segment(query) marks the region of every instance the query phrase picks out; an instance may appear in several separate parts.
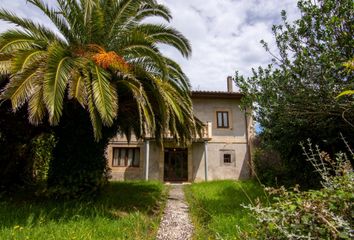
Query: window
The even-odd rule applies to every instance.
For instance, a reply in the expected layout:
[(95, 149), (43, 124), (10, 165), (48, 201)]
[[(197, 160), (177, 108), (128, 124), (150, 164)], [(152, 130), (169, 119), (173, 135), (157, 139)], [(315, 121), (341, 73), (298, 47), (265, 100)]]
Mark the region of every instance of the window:
[(226, 163), (231, 163), (231, 154), (224, 154), (223, 159), (225, 164)]
[(138, 148), (113, 148), (113, 155), (112, 166), (115, 167), (139, 167), (140, 157), (140, 149)]
[(231, 167), (236, 167), (235, 150), (231, 149), (220, 149), (220, 166)]
[(229, 128), (229, 119), (228, 112), (226, 111), (217, 111), (217, 128)]

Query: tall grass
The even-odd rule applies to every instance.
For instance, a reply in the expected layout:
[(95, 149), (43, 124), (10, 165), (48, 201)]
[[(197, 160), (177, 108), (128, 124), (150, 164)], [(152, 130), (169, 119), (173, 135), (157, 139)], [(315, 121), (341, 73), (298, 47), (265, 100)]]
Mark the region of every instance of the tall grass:
[(190, 206), (190, 211), (193, 222), (195, 226), (195, 230), (194, 239), (242, 239), (242, 235), (246, 233), (254, 230), (253, 223), (255, 219), (249, 210), (242, 207), (241, 204), (256, 204), (256, 199), (258, 198), (262, 201), (267, 201), (263, 189), (259, 184), (252, 180), (244, 181), (234, 181), (226, 180), (224, 181), (217, 181), (198, 183), (193, 184), (185, 187), (186, 198)]
[(36, 197), (33, 193), (19, 193), (12, 196), (2, 196), (0, 199), (0, 239), (35, 239), (42, 240), (79, 239), (91, 240), (98, 239), (154, 239), (158, 228), (160, 217), (166, 196), (164, 187), (161, 183), (153, 182), (113, 182), (102, 193), (99, 197), (92, 199), (73, 200), (67, 201), (62, 200), (58, 201)]

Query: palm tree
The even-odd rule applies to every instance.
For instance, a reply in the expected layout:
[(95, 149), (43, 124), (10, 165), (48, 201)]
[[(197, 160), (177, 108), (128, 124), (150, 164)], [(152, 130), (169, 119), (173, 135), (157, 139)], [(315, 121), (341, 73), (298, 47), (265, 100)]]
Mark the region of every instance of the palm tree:
[[(132, 130), (139, 138), (152, 132), (158, 140), (162, 139), (163, 133), (169, 130), (178, 141), (188, 141), (195, 135), (196, 121), (193, 115), (189, 93), (190, 86), (187, 78), (179, 66), (172, 60), (164, 56), (159, 50), (160, 43), (174, 47), (185, 57), (190, 56), (191, 50), (189, 42), (182, 34), (170, 27), (160, 24), (154, 24), (143, 22), (147, 17), (156, 16), (161, 17), (168, 21), (172, 18), (168, 9), (154, 0), (57, 0), (58, 9), (51, 8), (40, 0), (26, 1), (41, 10), (58, 29), (53, 30), (27, 19), (23, 19), (4, 9), (0, 10), (0, 19), (15, 24), (21, 28), (8, 30), (0, 35), (0, 68), (3, 73), (10, 74), (10, 81), (2, 92), (0, 98), (11, 100), (14, 112), (28, 102), (29, 121), (34, 124), (40, 124), (47, 115), (50, 125), (58, 125), (62, 114), (65, 95), (70, 99), (75, 99), (82, 107), (88, 111), (96, 140), (100, 140), (102, 127), (119, 123), (119, 130), (129, 136)], [(132, 121), (126, 122), (129, 117)]]
[[(0, 34), (0, 73), (10, 75), (10, 80), (1, 93), (0, 100), (10, 100), (14, 112), (27, 104), (29, 121), (34, 124), (41, 124), (46, 117), (51, 125), (58, 125), (56, 133), (59, 140), (55, 149), (48, 180), (52, 185), (68, 187), (75, 186), (75, 192), (88, 187), (90, 191), (99, 185), (106, 170), (106, 161), (104, 157), (104, 148), (109, 138), (116, 130), (130, 138), (132, 132), (139, 138), (152, 134), (158, 141), (162, 140), (165, 132), (169, 131), (177, 141), (184, 143), (190, 141), (202, 124), (193, 116), (191, 99), (189, 95), (190, 85), (187, 78), (177, 63), (163, 55), (159, 49), (160, 44), (168, 45), (176, 49), (185, 57), (191, 56), (191, 48), (187, 39), (176, 30), (165, 25), (148, 23), (144, 20), (149, 17), (160, 17), (168, 21), (172, 18), (168, 9), (154, 0), (56, 0), (57, 8), (52, 8), (40, 0), (28, 0), (26, 1), (42, 11), (57, 28), (51, 29), (27, 19), (21, 18), (6, 10), (0, 10), (0, 19), (17, 25), (19, 28), (9, 30)], [(73, 106), (72, 101), (79, 103), (87, 112), (79, 111)], [(91, 122), (92, 128), (87, 126), (86, 122)]]

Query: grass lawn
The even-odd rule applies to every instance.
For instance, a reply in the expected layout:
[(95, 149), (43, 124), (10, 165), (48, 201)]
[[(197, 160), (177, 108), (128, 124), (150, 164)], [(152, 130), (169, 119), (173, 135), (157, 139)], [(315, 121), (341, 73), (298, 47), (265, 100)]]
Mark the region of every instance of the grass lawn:
[(189, 203), (191, 217), (196, 229), (195, 230), (194, 239), (242, 239), (241, 232), (245, 233), (250, 232), (254, 229), (253, 223), (254, 219), (248, 210), (243, 208), (240, 204), (249, 204), (251, 200), (253, 203), (258, 196), (264, 202), (266, 198), (262, 188), (259, 184), (252, 180), (242, 181), (216, 181), (200, 183), (196, 183), (185, 187), (186, 198)]
[(163, 184), (155, 182), (112, 182), (105, 190), (101, 196), (96, 199), (86, 200), (57, 201), (38, 198), (31, 194), (12, 197), (4, 196), (0, 197), (0, 239), (37, 239), (35, 240), (83, 239), (87, 240), (92, 239), (155, 239), (163, 206), (166, 199), (166, 192)]

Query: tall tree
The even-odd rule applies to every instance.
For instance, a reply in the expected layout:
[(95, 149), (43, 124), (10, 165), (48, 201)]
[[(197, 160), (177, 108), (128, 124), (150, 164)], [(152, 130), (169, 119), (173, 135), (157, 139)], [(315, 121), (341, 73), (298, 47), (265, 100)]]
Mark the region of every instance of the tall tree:
[(281, 12), (283, 23), (272, 27), (278, 53), (271, 52), (267, 43), (262, 41), (265, 48), (273, 57), (272, 63), (265, 68), (261, 67), (253, 71), (253, 76), (246, 78), (236, 74), (236, 83), (245, 94), (244, 104), (253, 105), (256, 119), (264, 129), (262, 135), (263, 143), (280, 152), (283, 158), (291, 168), (290, 174), (294, 178), (310, 180), (313, 176), (312, 172), (304, 171), (307, 165), (303, 160), (302, 152), (299, 146), (299, 142), (311, 138), (316, 144), (320, 144), (328, 151), (333, 153), (341, 145), (340, 133), (344, 134), (353, 147), (354, 127), (354, 105), (349, 96), (337, 100), (336, 96), (343, 90), (353, 89), (354, 84), (353, 80), (354, 74), (348, 71), (343, 64), (354, 57), (354, 6), (352, 0), (299, 0), (298, 5), (302, 17), (291, 24), (287, 19), (285, 11)]
[[(160, 17), (168, 21), (171, 19), (170, 10), (153, 0), (56, 0), (57, 8), (52, 8), (40, 0), (28, 0), (27, 2), (42, 11), (55, 26), (55, 31), (29, 19), (20, 18), (15, 14), (4, 9), (0, 10), (0, 19), (17, 25), (19, 28), (9, 30), (0, 34), (0, 63), (2, 72), (10, 74), (10, 81), (2, 91), (0, 98), (11, 101), (13, 110), (17, 111), (26, 103), (28, 107), (29, 122), (39, 124), (47, 117), (51, 125), (58, 126), (66, 106), (68, 111), (63, 119), (67, 119), (58, 129), (68, 127), (64, 135), (63, 129), (57, 131), (60, 135), (57, 149), (65, 153), (60, 160), (77, 157), (82, 161), (83, 156), (75, 154), (75, 149), (80, 147), (80, 138), (85, 137), (86, 146), (82, 146), (82, 151), (76, 151), (82, 153), (96, 149), (100, 154), (100, 170), (104, 164), (103, 151), (110, 134), (102, 135), (104, 128), (113, 126), (129, 138), (132, 131), (139, 138), (151, 133), (160, 141), (163, 137), (163, 133), (169, 130), (178, 141), (188, 142), (196, 133), (196, 128), (199, 124), (193, 115), (191, 100), (189, 96), (190, 85), (187, 78), (177, 63), (163, 55), (159, 50), (159, 44), (165, 44), (175, 48), (186, 58), (191, 54), (191, 48), (187, 39), (178, 31), (163, 24), (154, 24), (143, 21), (149, 17)], [(86, 124), (86, 115), (75, 105), (79, 104), (87, 110), (96, 142), (102, 142), (95, 144), (87, 134), (72, 136), (80, 126), (73, 124), (75, 115), (79, 124)], [(67, 146), (69, 142), (76, 145), (69, 150)]]
[[(169, 129), (177, 136), (189, 138), (183, 128), (176, 128), (178, 124), (185, 124), (194, 129), (195, 124), (191, 109), (191, 102), (188, 95), (189, 87), (188, 79), (176, 63), (161, 54), (158, 47), (159, 43), (170, 45), (180, 51), (183, 56), (189, 57), (191, 48), (186, 38), (174, 29), (163, 25), (143, 23), (146, 18), (152, 16), (159, 16), (167, 20), (171, 19), (170, 10), (152, 0), (140, 0), (136, 1), (122, 0), (57, 0), (58, 9), (53, 9), (40, 0), (29, 0), (28, 2), (42, 11), (58, 29), (49, 29), (28, 19), (23, 19), (4, 9), (0, 10), (0, 19), (15, 24), (22, 28), (8, 30), (0, 35), (1, 68), (12, 75), (10, 81), (1, 94), (1, 99), (10, 99), (15, 111), (28, 101), (29, 121), (35, 124), (41, 123), (47, 112), (50, 124), (57, 125), (62, 114), (64, 97), (68, 90), (68, 97), (76, 100), (89, 111), (96, 139), (100, 139), (102, 125), (111, 126), (117, 117), (124, 118), (123, 114), (132, 113), (118, 110), (120, 95), (130, 94), (138, 111), (139, 124), (133, 129), (138, 137), (150, 132)], [(163, 119), (156, 122), (155, 114)], [(153, 102), (158, 102), (159, 106), (152, 105)]]

